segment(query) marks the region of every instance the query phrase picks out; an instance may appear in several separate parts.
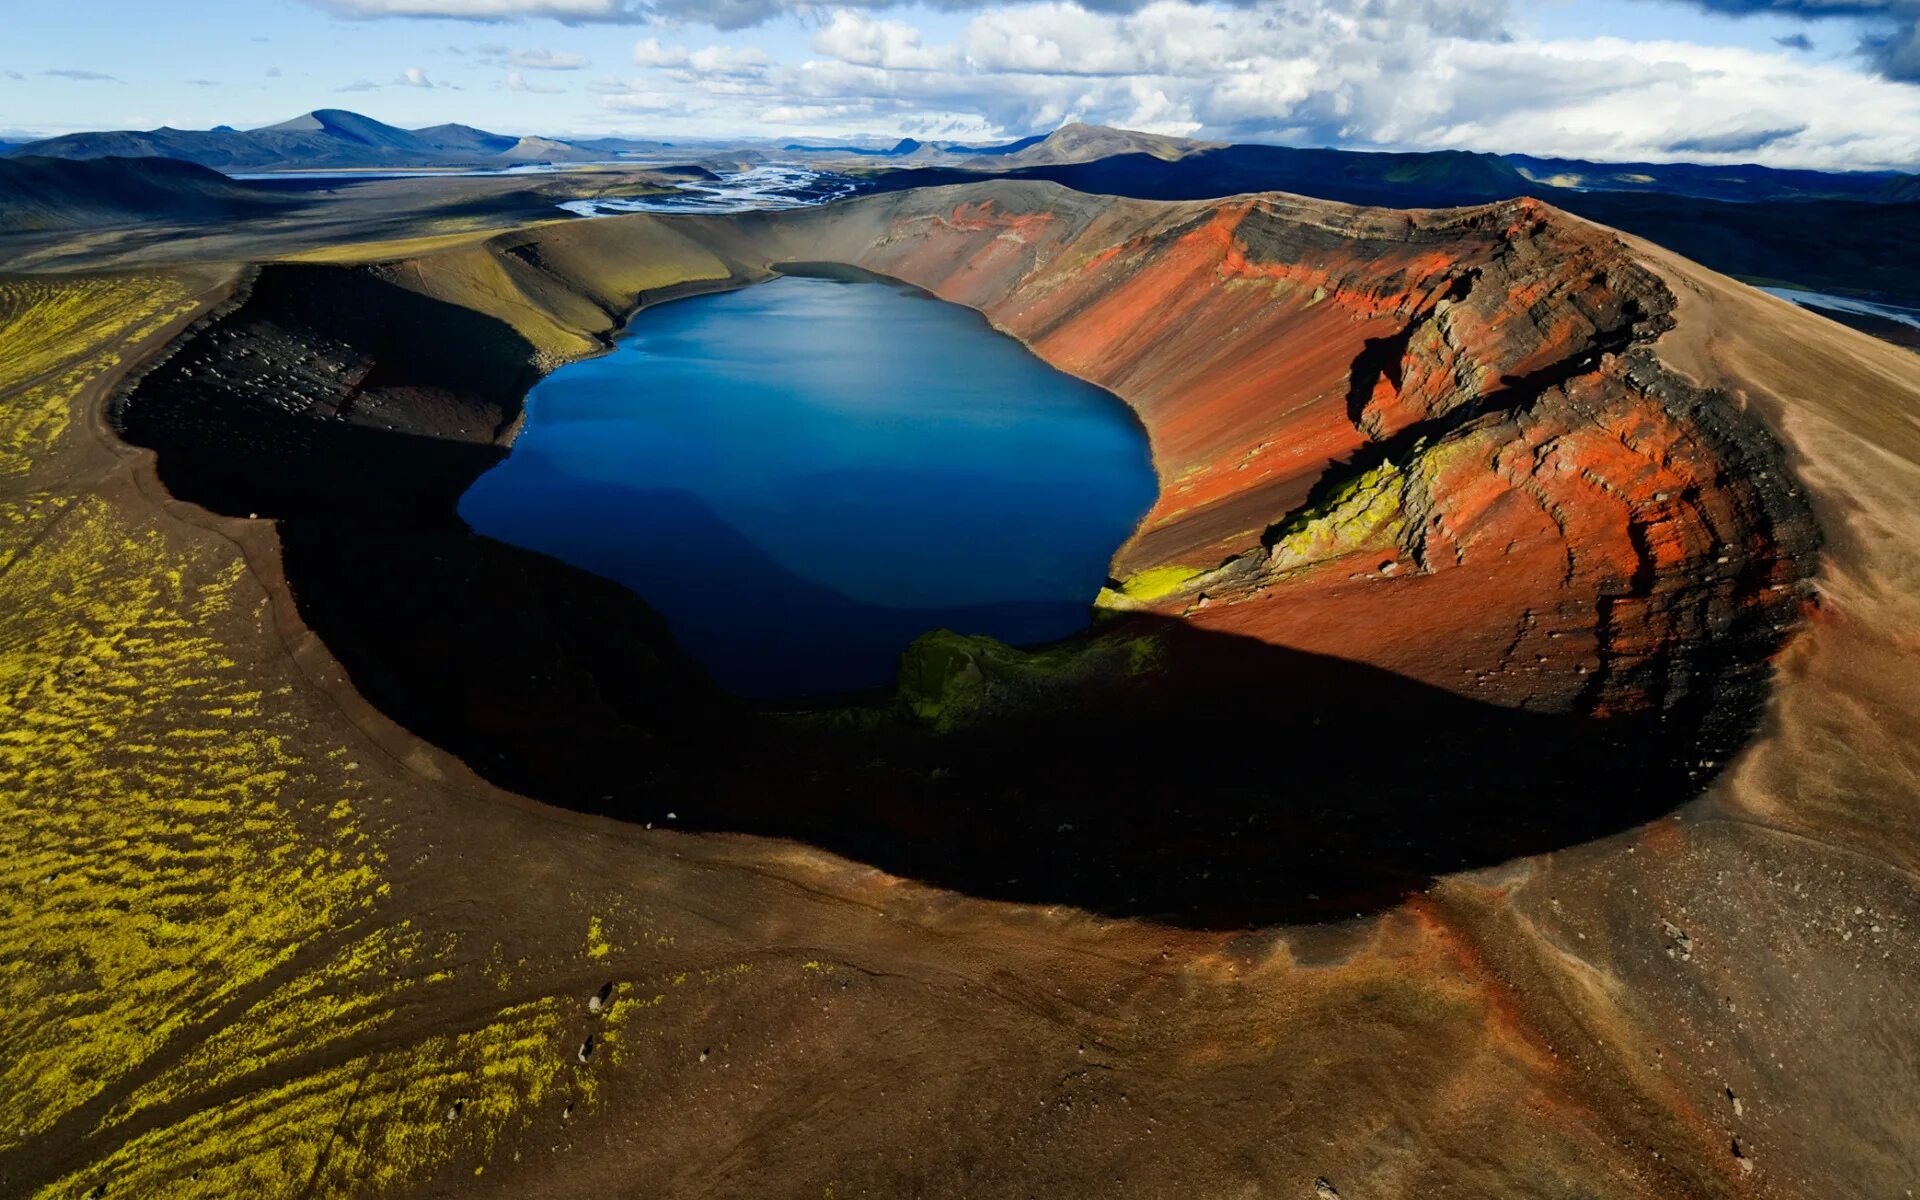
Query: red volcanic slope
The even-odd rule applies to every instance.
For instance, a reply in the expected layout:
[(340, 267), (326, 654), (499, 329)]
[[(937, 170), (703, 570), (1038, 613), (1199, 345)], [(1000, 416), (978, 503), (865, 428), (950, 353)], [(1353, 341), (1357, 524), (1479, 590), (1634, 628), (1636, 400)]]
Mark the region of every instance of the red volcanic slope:
[[(1670, 324), (1671, 294), (1608, 233), (1530, 200), (1434, 214), (1355, 210), (1270, 195), (1203, 204), (1149, 204), (1037, 192), (893, 212), (883, 232), (841, 256), (977, 308), (1054, 364), (1114, 390), (1136, 409), (1151, 435), (1163, 495), (1115, 561), (1116, 578), (1175, 565), (1201, 574), (1144, 605), (1212, 629), (1362, 661), (1495, 702), (1549, 708), (1630, 709), (1680, 698), (1688, 687), (1687, 648), (1746, 623), (1772, 630), (1802, 569), (1784, 552), (1815, 536), (1769, 437), (1722, 398), (1692, 392), (1642, 350)], [(797, 233), (821, 218), (799, 215), (787, 223)]]

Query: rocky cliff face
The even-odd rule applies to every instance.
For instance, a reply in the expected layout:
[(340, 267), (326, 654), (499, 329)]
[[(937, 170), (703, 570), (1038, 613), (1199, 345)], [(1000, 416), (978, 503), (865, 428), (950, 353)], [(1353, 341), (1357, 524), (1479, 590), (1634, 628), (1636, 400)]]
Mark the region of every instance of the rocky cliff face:
[(1703, 671), (1757, 658), (1794, 611), (1816, 532), (1770, 436), (1726, 397), (1700, 391), (1662, 369), (1646, 349), (1671, 323), (1672, 296), (1607, 233), (1528, 201), (1436, 214), (1365, 212), (1270, 196), (1182, 206), (1110, 202), (1090, 212), (1022, 194), (899, 214), (853, 258), (981, 310), (1055, 364), (1114, 390), (1138, 410), (1152, 437), (1163, 493), (1133, 539), (1116, 554), (1113, 605), (1177, 616), (1204, 628), (1362, 661), (1496, 703), (1551, 710), (1626, 711), (1684, 703)]

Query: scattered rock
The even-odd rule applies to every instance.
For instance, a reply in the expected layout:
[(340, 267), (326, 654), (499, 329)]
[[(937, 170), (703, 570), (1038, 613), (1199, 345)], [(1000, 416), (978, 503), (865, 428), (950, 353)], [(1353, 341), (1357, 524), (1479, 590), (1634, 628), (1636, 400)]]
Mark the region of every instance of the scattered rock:
[(445, 1121), (450, 1122), (456, 1121), (462, 1114), (464, 1109), (464, 1099), (457, 1099), (448, 1106), (445, 1115)]
[(1338, 1200), (1339, 1194), (1332, 1183), (1325, 1176), (1315, 1179), (1314, 1188), (1315, 1197), (1319, 1200)]
[(1690, 961), (1692, 944), (1690, 937), (1680, 928), (1670, 921), (1663, 920), (1662, 925), (1669, 942), (1666, 951), (1668, 956), (1682, 962)]
[(596, 1043), (594, 1035), (589, 1034), (584, 1041), (577, 1052), (577, 1060), (583, 1064), (587, 1063), (594, 1052)]
[(600, 1013), (610, 998), (614, 987), (614, 983), (610, 981), (603, 984), (597, 992), (589, 998), (587, 1006), (590, 1013)]

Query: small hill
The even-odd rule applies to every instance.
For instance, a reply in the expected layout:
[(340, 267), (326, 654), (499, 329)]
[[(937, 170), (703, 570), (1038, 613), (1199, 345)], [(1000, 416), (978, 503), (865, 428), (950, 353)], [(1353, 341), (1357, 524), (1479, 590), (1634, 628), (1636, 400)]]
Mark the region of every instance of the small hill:
[(462, 124), (449, 123), (410, 131), (413, 137), (423, 143), (447, 153), (470, 152), (476, 154), (502, 154), (513, 149), (519, 140), (507, 135), (493, 133)]
[(605, 156), (557, 139), (530, 136), (519, 139), (509, 148), (497, 156), (503, 161), (518, 163), (557, 163), (595, 161)]
[(75, 160), (41, 157), (0, 157), (0, 231), (48, 230), (95, 227), (146, 221), (193, 221), (257, 215), (284, 202), (202, 166), (164, 158), (103, 158)]
[(1072, 122), (1019, 150), (983, 153), (999, 168), (1064, 165), (1123, 155), (1144, 154), (1163, 161), (1175, 161), (1204, 150), (1222, 148), (1224, 144)]

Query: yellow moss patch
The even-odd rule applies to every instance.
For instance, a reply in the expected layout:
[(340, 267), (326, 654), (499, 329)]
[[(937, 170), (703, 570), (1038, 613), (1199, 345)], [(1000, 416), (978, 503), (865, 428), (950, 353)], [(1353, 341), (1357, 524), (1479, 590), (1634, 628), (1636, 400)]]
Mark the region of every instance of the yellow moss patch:
[(1274, 533), (1270, 559), (1277, 570), (1291, 570), (1365, 549), (1393, 546), (1406, 528), (1405, 509), (1406, 474), (1392, 462), (1383, 462), (1343, 485), (1327, 502), (1294, 515)]
[[(60, 465), (58, 437), (82, 389), (118, 364), (118, 353), (198, 303), (177, 280), (0, 280), (0, 613), (0, 970), (0, 1172), (25, 1195), (80, 1196), (103, 1184), (111, 1195), (359, 1195), (408, 1187), (444, 1170), (470, 1171), (551, 1101), (593, 1100), (594, 1071), (578, 1062), (585, 999), (527, 988), (528, 960), (500, 947), (489, 964), (462, 957), (452, 931), (386, 915), (384, 798), (347, 749), (316, 751), (291, 673), (257, 634), (266, 603), (228, 543), (189, 532), (160, 533), (96, 495), (49, 491), (29, 468)], [(493, 269), (413, 272), (417, 288), (469, 285), (493, 311), (526, 309), (539, 272), (479, 250)], [(616, 951), (610, 929), (666, 947), (672, 936), (612, 917), (591, 926), (580, 950), (588, 959)], [(634, 1017), (663, 1002), (664, 987), (649, 998), (623, 994), (600, 1026), (611, 1044)], [(57, 1180), (39, 1174), (58, 1156), (86, 1164)]]
[(502, 1139), (518, 1131), (572, 1070), (567, 1050), (566, 1001), (551, 997), (509, 1007), (472, 1030), (431, 1037), (362, 1055), (335, 1066), (315, 1067), (228, 1101), (190, 1112), (166, 1128), (132, 1138), (104, 1159), (39, 1191), (47, 1199), (80, 1195), (102, 1183), (112, 1195), (191, 1196), (361, 1195), (387, 1191), (422, 1178), (455, 1158), (486, 1159)]
[(476, 219), (437, 221), (428, 225), (434, 232), (396, 239), (329, 245), (287, 254), (279, 261), (346, 264), (379, 263), (425, 255), (482, 242), (499, 235), (503, 227)]
[(1207, 573), (1206, 569), (1173, 564), (1149, 568), (1128, 577), (1117, 591), (1113, 589), (1102, 589), (1095, 604), (1105, 607), (1119, 607), (1148, 603), (1175, 593), (1193, 580)]
[[(102, 500), (78, 500), (50, 532), (0, 578), (0, 786), (0, 951), (19, 966), (0, 974), (0, 1042), (12, 1051), (0, 1065), (0, 1148), (43, 1129), (93, 1098), (216, 1008), (280, 967), (298, 946), (343, 923), (367, 898), (375, 879), (361, 833), (349, 819), (307, 836), (277, 800), (290, 781), (315, 782), (261, 709), (252, 682), (204, 627), (230, 606), (239, 563), (194, 584), (172, 569), (163, 539), (119, 526)], [(236, 715), (190, 717), (223, 707)]]
[(194, 309), (196, 302), (179, 281), (162, 275), (130, 276), (0, 279), (0, 478), (23, 475), (48, 452), (71, 423), (75, 399), (86, 385), (121, 363), (111, 346), (142, 337)]

